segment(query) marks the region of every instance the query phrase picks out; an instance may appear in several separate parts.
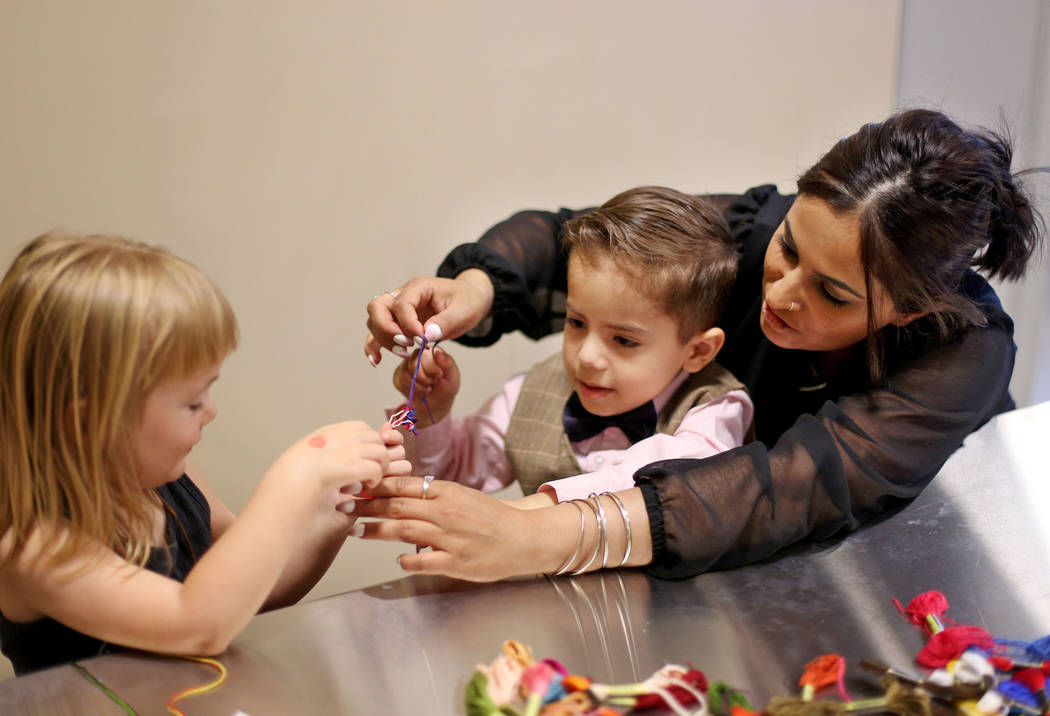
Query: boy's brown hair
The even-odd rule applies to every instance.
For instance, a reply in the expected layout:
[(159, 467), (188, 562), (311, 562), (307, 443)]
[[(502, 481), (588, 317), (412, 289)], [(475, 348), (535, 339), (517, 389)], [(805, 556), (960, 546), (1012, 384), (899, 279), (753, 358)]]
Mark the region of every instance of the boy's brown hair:
[(572, 219), (564, 226), (563, 247), (568, 254), (591, 260), (604, 256), (612, 259), (620, 270), (636, 279), (638, 290), (680, 322), (679, 337), (681, 341), (714, 326), (721, 316), (736, 276), (738, 253), (724, 218), (712, 204), (700, 198), (665, 187), (643, 186), (620, 193), (598, 208)]

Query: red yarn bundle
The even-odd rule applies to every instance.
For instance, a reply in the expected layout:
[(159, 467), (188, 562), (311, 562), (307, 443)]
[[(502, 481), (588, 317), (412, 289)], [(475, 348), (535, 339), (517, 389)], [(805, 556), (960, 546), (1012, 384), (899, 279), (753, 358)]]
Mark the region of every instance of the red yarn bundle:
[[(651, 693), (636, 697), (633, 708), (640, 709), (670, 708), (670, 706), (659, 694)], [(683, 674), (679, 678), (688, 683), (700, 692), (706, 693), (708, 686), (707, 680), (703, 673), (698, 670), (691, 668)], [(665, 688), (681, 706), (696, 703), (696, 698), (686, 689), (676, 685), (670, 685)]]
[(929, 618), (931, 616), (939, 623), (943, 614), (949, 607), (946, 597), (938, 591), (929, 591), (918, 595), (909, 602), (908, 606), (902, 609), (898, 600), (893, 600), (901, 614), (913, 624), (929, 634), (937, 633), (931, 626)]
[(932, 635), (916, 657), (916, 662), (925, 667), (933, 669), (943, 667), (951, 661), (958, 658), (968, 647), (975, 646), (987, 651), (994, 646), (994, 639), (986, 630), (977, 626), (952, 626)]

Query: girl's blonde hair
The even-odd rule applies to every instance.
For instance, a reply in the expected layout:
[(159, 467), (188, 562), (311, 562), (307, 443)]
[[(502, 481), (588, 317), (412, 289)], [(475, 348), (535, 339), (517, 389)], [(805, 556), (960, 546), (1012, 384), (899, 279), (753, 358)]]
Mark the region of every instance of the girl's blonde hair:
[(35, 527), (50, 526), (44, 537), (64, 535), (52, 555), (57, 563), (92, 543), (108, 546), (131, 561), (143, 564), (148, 556), (152, 531), (151, 508), (157, 497), (145, 495), (138, 479), (132, 436), (139, 423), (147, 396), (162, 381), (187, 377), (218, 362), (236, 347), (238, 332), (235, 316), (225, 296), (198, 268), (158, 247), (119, 237), (51, 232), (32, 240), (17, 257), (0, 283), (0, 533), (10, 540), (0, 563), (2, 569), (22, 551)]

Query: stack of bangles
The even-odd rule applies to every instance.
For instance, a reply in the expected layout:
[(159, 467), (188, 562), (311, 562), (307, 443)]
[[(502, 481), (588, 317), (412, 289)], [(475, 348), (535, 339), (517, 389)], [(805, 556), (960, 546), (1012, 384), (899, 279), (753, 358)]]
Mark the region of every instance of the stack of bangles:
[[(580, 533), (575, 549), (554, 574), (555, 576), (570, 573), (577, 576), (591, 568), (600, 552), (602, 556), (601, 563), (594, 568), (603, 569), (611, 566), (622, 567), (627, 563), (632, 547), (632, 536), (629, 516), (624, 504), (619, 496), (611, 492), (604, 492), (599, 494), (591, 493), (586, 500), (580, 499), (571, 500), (566, 503), (575, 506), (580, 516)], [(609, 565), (609, 547), (606, 512), (600, 497), (607, 496), (613, 500), (623, 521), (626, 541), (623, 557), (617, 565)], [(580, 551), (583, 546), (587, 529), (586, 513), (581, 505), (586, 505), (596, 520), (598, 533), (593, 552), (583, 565), (573, 569), (580, 555)]]

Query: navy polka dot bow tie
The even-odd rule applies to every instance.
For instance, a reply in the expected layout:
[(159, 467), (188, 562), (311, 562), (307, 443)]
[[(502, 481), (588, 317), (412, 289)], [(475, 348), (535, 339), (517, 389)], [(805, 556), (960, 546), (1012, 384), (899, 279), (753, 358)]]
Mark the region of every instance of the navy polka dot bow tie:
[(585, 409), (575, 392), (566, 404), (563, 414), (563, 425), (570, 442), (577, 442), (593, 437), (609, 427), (616, 427), (623, 431), (632, 444), (655, 434), (657, 422), (657, 414), (652, 400), (632, 410), (614, 416), (596, 416)]

